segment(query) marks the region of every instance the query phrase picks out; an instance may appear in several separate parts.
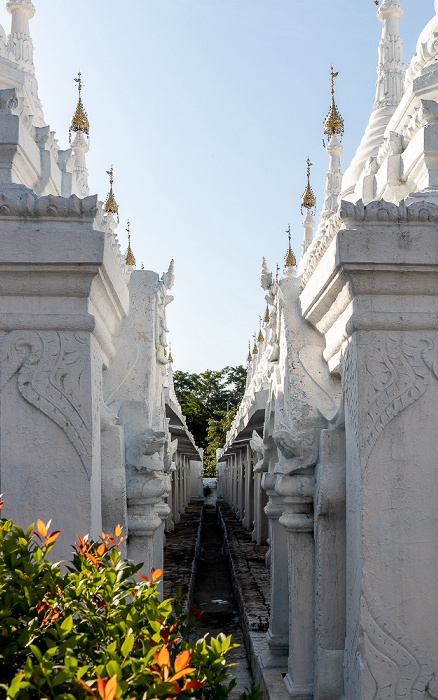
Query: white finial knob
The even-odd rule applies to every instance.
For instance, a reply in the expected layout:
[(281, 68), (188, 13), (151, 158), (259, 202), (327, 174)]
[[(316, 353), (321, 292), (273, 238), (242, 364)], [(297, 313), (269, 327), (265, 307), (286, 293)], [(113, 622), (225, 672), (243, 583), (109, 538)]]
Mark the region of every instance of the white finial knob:
[(398, 0), (383, 0), (383, 2), (380, 6), (378, 10), (378, 17), (383, 23), (385, 16), (395, 16), (399, 20), (403, 15), (403, 8)]
[(31, 0), (9, 0), (6, 7), (9, 13), (11, 14), (15, 11), (25, 11), (29, 19), (33, 17), (36, 11), (34, 6)]

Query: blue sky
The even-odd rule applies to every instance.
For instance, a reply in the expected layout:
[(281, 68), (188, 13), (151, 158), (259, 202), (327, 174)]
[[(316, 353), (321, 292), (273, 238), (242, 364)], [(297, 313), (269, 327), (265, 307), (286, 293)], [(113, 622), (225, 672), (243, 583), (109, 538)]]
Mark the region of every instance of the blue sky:
[[(91, 192), (104, 199), (108, 190), (106, 171), (112, 163), (115, 169), (114, 191), (120, 208), (119, 239), (126, 248), (126, 219), (131, 220), (132, 246), (138, 264), (161, 273), (175, 257), (175, 300), (168, 308), (168, 324), (176, 370), (198, 371), (245, 363), (248, 340), (258, 328), (258, 317), (265, 305), (258, 278), (263, 254), (272, 268), (282, 263), (287, 245), (286, 227), (291, 224), (293, 248), (298, 255), (302, 237), (300, 199), (306, 183), (306, 158), (313, 160), (312, 181), (320, 212), (328, 160), (322, 145), (322, 124), (330, 105), (329, 74), (331, 61), (339, 72), (336, 99), (345, 121), (343, 171), (347, 168), (366, 126), (374, 99), (378, 45), (381, 29), (373, 0), (181, 0), (75, 0), (33, 0), (38, 12), (31, 22), (38, 82), (46, 119), (56, 133), (61, 148), (68, 148), (68, 124), (77, 103), (73, 79), (80, 68), (84, 81), (83, 100), (91, 123), (91, 147), (88, 159)], [(401, 0), (406, 12), (400, 24), (407, 62), (411, 59), (420, 31), (433, 15), (433, 0)], [(11, 22), (2, 2), (0, 20), (8, 33)]]

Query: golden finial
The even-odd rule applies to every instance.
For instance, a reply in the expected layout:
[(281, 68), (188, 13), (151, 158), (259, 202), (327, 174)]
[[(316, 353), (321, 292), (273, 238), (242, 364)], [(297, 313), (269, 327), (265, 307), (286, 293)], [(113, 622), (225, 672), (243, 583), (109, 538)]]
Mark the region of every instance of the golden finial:
[(173, 359), (171, 351), (171, 347), (169, 344), (169, 351), (168, 362), (169, 364), (173, 363)]
[(308, 210), (313, 210), (313, 213), (315, 213), (316, 199), (310, 184), (310, 169), (313, 164), (310, 162), (310, 158), (308, 156), (307, 161), (307, 185), (301, 200), (301, 214), (303, 214), (303, 207)]
[(81, 99), (81, 92), (83, 85), (81, 77), (81, 71), (78, 72), (78, 77), (73, 80), (77, 83), (79, 93), (78, 102), (75, 113), (71, 120), (69, 130), (69, 141), (71, 144), (71, 136), (72, 132), (81, 132), (89, 136), (89, 121)]
[(280, 267), (277, 262), (276, 271), (276, 281), (278, 284), (278, 279), (280, 268)]
[(126, 230), (128, 234), (128, 245), (127, 250), (125, 256), (125, 261), (126, 265), (133, 267), (136, 265), (136, 261), (131, 248), (130, 241), (131, 237), (130, 232), (130, 224), (129, 219), (127, 223), (127, 228)]
[(374, 0), (374, 3), (377, 7), (379, 4), (379, 0)]
[(256, 333), (254, 333), (253, 336), (254, 340), (254, 344), (252, 352), (253, 356), (254, 355), (258, 354), (258, 350), (256, 342)]
[(165, 347), (164, 350), (164, 356), (167, 357), (167, 351)]
[(262, 317), (260, 315), (259, 318), (259, 333), (257, 337), (257, 342), (259, 343), (264, 342), (264, 337), (261, 328), (262, 321)]
[(141, 264), (141, 270), (142, 270), (146, 269), (144, 267), (143, 261)]
[(268, 305), (266, 305), (266, 309), (265, 314), (263, 320), (263, 322), (267, 324), (268, 323), (270, 322), (270, 317)]
[(248, 351), (247, 362), (251, 362), (252, 361), (251, 348), (250, 341), (248, 341), (248, 346), (249, 350)]
[(110, 183), (110, 190), (103, 208), (106, 213), (117, 214), (118, 217), (118, 206), (113, 193), (114, 171), (113, 166), (111, 166), (110, 170), (105, 172), (109, 175)]
[(291, 248), (291, 240), (290, 223), (288, 229), (286, 232), (288, 235), (289, 242), (287, 254), (286, 254), (284, 263), (286, 268), (287, 267), (292, 267), (296, 266), (296, 259), (293, 252)]
[(338, 135), (342, 138), (344, 131), (344, 122), (335, 103), (334, 92), (335, 94), (334, 85), (335, 78), (338, 76), (338, 72), (334, 72), (333, 65), (331, 67), (331, 91), (332, 97), (330, 110), (324, 123), (324, 134), (330, 137), (334, 135)]

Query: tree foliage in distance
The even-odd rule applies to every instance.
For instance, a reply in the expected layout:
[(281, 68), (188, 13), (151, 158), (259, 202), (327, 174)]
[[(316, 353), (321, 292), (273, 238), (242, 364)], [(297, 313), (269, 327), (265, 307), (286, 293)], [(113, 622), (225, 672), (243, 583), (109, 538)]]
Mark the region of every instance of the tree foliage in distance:
[(206, 476), (215, 476), (216, 466), (216, 450), (224, 445), (226, 434), (230, 428), (237, 411), (237, 406), (223, 415), (220, 419), (210, 418), (208, 420), (207, 435), (207, 447), (204, 454), (204, 472)]
[(175, 390), (189, 429), (192, 433), (198, 446), (205, 449), (207, 455), (212, 455), (213, 443), (218, 447), (224, 442), (217, 444), (219, 434), (224, 436), (225, 425), (232, 422), (232, 416), (244, 394), (246, 383), (246, 370), (243, 366), (227, 367), (219, 371), (208, 370), (199, 374), (192, 374), (180, 371), (174, 371), (174, 382)]
[[(231, 638), (221, 634), (210, 640), (189, 641), (189, 635), (200, 615), (197, 611), (187, 615), (180, 599), (160, 602), (157, 592), (157, 582), (163, 571), (151, 571), (151, 579), (137, 573), (141, 566), (121, 558), (118, 548), (122, 539), (120, 526), (115, 527), (113, 534), (103, 535), (100, 543), (78, 536), (72, 560), (64, 573), (58, 564), (49, 561), (48, 555), (59, 533), (49, 531), (50, 525), (39, 520), (26, 531), (9, 520), (0, 519), (0, 698), (11, 700), (131, 700), (226, 700), (235, 684), (230, 677), (226, 654), (233, 646)], [(239, 700), (260, 700), (261, 694), (257, 686), (239, 695)]]

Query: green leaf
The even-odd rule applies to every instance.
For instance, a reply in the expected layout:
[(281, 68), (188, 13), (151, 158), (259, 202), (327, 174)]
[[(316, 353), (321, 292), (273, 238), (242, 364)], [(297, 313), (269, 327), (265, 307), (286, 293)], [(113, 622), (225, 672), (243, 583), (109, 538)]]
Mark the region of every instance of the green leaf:
[(62, 630), (68, 634), (71, 630), (73, 626), (73, 617), (74, 616), (70, 615), (68, 617), (64, 619), (64, 620), (60, 626)]
[(66, 681), (71, 679), (71, 673), (67, 670), (60, 670), (56, 675), (52, 682), (51, 680), (52, 686), (52, 687), (56, 687), (60, 685)]
[(124, 657), (127, 657), (131, 652), (133, 648), (135, 639), (133, 635), (132, 634), (127, 637), (123, 643), (121, 648), (121, 652)]
[(115, 660), (110, 660), (106, 666), (109, 679), (110, 678), (117, 674), (118, 681), (119, 680), (121, 680), (122, 676), (122, 672), (119, 665)]

